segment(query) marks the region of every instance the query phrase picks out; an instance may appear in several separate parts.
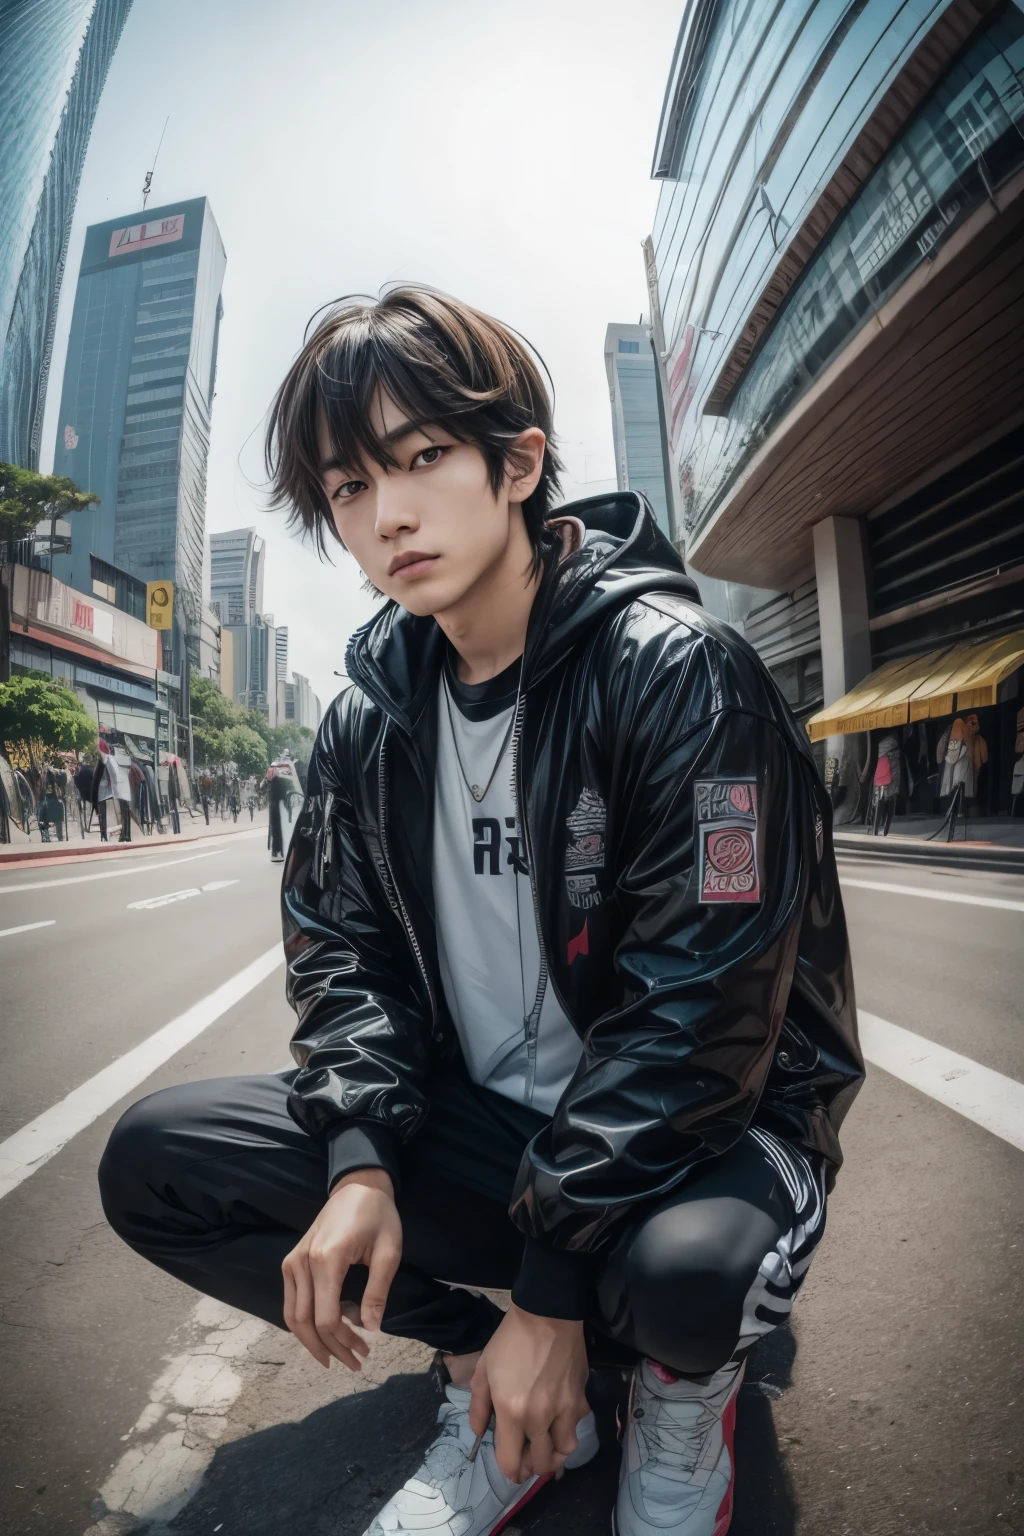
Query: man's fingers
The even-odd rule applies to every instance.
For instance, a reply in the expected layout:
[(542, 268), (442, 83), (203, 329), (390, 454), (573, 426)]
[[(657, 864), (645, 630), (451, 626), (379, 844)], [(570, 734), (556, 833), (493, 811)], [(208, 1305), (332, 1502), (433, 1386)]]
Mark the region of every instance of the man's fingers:
[(485, 1433), (492, 1415), (492, 1403), (490, 1391), (486, 1376), (476, 1373), (471, 1382), (471, 1401), (468, 1418), (475, 1436), (479, 1436)]
[(528, 1452), (523, 1460), (528, 1460), (533, 1474), (540, 1476), (548, 1476), (557, 1470), (555, 1463), (555, 1451), (549, 1427), (537, 1421), (527, 1426)]
[(369, 1348), (343, 1321), (336, 1330), (322, 1332), (318, 1329), (318, 1336), (334, 1358), (351, 1370), (356, 1371), (361, 1370), (360, 1359), (368, 1356)]
[(524, 1481), (521, 1475), (524, 1461), (525, 1437), (522, 1422), (506, 1413), (498, 1412), (496, 1416), (495, 1433), (495, 1455), (500, 1469), (505, 1477), (514, 1482)]
[(368, 1331), (376, 1331), (380, 1329), (391, 1284), (399, 1267), (402, 1249), (388, 1237), (381, 1237), (376, 1243), (370, 1255), (368, 1277), (361, 1304), (361, 1320), (363, 1328)]
[(295, 1295), (291, 1298), (290, 1315), (286, 1310), (285, 1319), (288, 1327), (308, 1350), (326, 1369), (329, 1365), (330, 1354), (317, 1333), (314, 1320), (314, 1292), (306, 1256), (304, 1252), (290, 1254), (284, 1269), (287, 1302), (289, 1289), (289, 1276)]
[(550, 1432), (555, 1454), (563, 1460), (578, 1448), (577, 1424), (589, 1409), (585, 1409), (583, 1414), (577, 1415), (576, 1410), (567, 1410), (560, 1413), (552, 1423)]

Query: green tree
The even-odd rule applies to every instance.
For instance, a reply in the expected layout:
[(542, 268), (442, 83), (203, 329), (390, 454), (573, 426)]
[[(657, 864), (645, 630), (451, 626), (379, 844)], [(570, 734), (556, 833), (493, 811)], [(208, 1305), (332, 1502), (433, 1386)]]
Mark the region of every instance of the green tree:
[(283, 750), (288, 750), (296, 760), (306, 762), (311, 757), (315, 734), (314, 730), (292, 724), (276, 727), (268, 730), (268, 745), (272, 758), (279, 756)]
[(84, 753), (95, 748), (98, 734), (96, 724), (86, 711), (77, 695), (44, 673), (32, 672), (13, 677), (0, 685), (0, 738), (10, 759), (16, 766), (28, 768), (37, 775), (43, 761), (52, 754), (69, 752)]
[(242, 777), (258, 777), (265, 773), (269, 762), (267, 746), (262, 737), (245, 724), (236, 724), (224, 733), (227, 759), (234, 761)]
[(7, 544), (8, 559), (12, 559), (12, 546), (17, 540), (27, 537), (40, 521), (50, 517), (51, 522), (89, 506), (98, 504), (99, 500), (93, 493), (80, 490), (70, 478), (42, 474), (12, 464), (0, 462), (0, 539)]

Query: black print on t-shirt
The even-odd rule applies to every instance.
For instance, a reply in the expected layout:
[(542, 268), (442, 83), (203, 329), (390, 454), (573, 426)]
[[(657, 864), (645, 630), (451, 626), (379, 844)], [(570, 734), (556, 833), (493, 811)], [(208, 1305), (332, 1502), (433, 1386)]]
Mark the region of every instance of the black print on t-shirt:
[[(473, 818), (472, 823), (474, 839), (474, 870), (477, 875), (487, 873), (498, 876), (501, 872), (501, 852), (502, 836), (500, 823), (497, 818)], [(512, 830), (506, 838), (510, 848), (505, 861), (517, 874), (528, 874), (528, 869), (523, 852), (521, 840), (515, 833), (515, 817), (507, 817), (504, 824)]]

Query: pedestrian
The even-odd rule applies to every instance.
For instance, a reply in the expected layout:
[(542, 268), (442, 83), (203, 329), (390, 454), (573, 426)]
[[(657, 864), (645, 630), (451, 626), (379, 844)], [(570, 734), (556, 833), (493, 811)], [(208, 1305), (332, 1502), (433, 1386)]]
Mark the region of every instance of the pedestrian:
[[(116, 1230), (141, 1254), (202, 1291), (293, 1331), (317, 1359), (358, 1368), (368, 1346), (350, 1323), (424, 1341), (440, 1351), (448, 1377), (438, 1440), (369, 1530), (483, 1536), (504, 1526), (548, 1478), (593, 1456), (596, 1434), (584, 1391), (591, 1362), (620, 1361), (632, 1375), (615, 1518), (619, 1536), (724, 1536), (732, 1513), (734, 1409), (748, 1351), (788, 1314), (824, 1228), (826, 1198), (842, 1160), (837, 1131), (862, 1079), (848, 947), (826, 798), (806, 742), (770, 675), (737, 631), (701, 612), (697, 592), (641, 495), (623, 491), (555, 510), (559, 469), (543, 378), (525, 341), (496, 321), (431, 290), (395, 288), (379, 301), (349, 300), (323, 318), (291, 368), (271, 413), (270, 461), (275, 487), (318, 541), (337, 538), (387, 601), (348, 646), (348, 685), (321, 722), (283, 886), (288, 996), (298, 1014), (293, 1071), (165, 1088), (129, 1110), (114, 1131), (99, 1171), (104, 1207)], [(508, 1312), (481, 1292), (510, 1287)]]
[(131, 841), (130, 803), (127, 798), (127, 775), (117, 760), (111, 745), (101, 736), (98, 743), (99, 753), (93, 779), (93, 802), (96, 806), (99, 821), (101, 841), (108, 842), (107, 823), (107, 807), (111, 804), (120, 817), (120, 831), (119, 842)]
[[(272, 862), (282, 862), (284, 857), (282, 813), (282, 806), (288, 803), (295, 786), (294, 770), (289, 751), (285, 749), (269, 766), (266, 777), (269, 793), (269, 815), (271, 858)], [(289, 809), (289, 823), (292, 818)]]

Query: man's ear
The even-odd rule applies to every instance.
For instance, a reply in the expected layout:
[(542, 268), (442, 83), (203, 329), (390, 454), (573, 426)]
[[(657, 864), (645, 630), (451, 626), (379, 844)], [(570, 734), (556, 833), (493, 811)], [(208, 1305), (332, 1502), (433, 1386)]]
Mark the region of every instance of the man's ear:
[(547, 441), (545, 433), (538, 427), (532, 427), (521, 433), (507, 453), (506, 471), (510, 504), (523, 504), (537, 488), (543, 469), (543, 462)]

